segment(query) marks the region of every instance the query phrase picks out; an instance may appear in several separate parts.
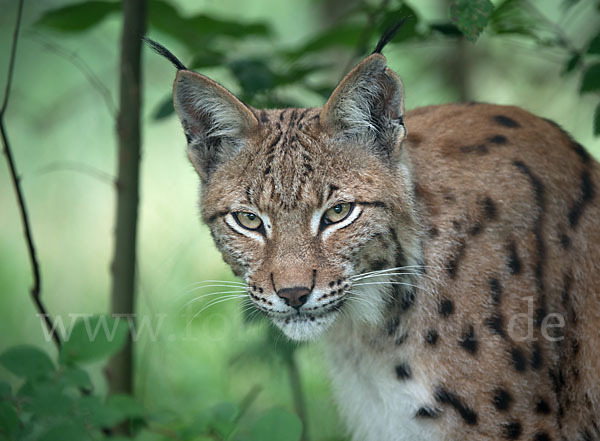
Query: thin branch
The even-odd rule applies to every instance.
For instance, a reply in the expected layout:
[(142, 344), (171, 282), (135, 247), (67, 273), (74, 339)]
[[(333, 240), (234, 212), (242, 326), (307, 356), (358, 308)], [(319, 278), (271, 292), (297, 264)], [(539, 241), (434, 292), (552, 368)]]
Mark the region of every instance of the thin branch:
[(0, 109), (0, 135), (2, 140), (3, 148), (8, 164), (11, 178), (19, 207), (33, 275), (33, 285), (30, 290), (31, 296), (38, 311), (44, 319), (46, 325), (50, 332), (53, 339), (60, 349), (61, 344), (61, 340), (56, 329), (52, 325), (52, 321), (41, 299), (41, 278), (39, 266), (27, 209), (20, 183), (20, 179), (17, 172), (4, 122), (4, 118), (8, 105), (14, 70), (18, 39), (22, 16), (24, 0), (19, 0), (16, 20), (9, 62), (7, 78), (2, 106)]
[(38, 32), (32, 31), (28, 32), (28, 34), (46, 49), (61, 57), (69, 62), (84, 75), (90, 84), (102, 97), (109, 112), (112, 117), (116, 117), (117, 111), (111, 92), (90, 67), (76, 52), (70, 51), (58, 44), (53, 42)]
[(240, 411), (239, 412), (235, 419), (235, 422), (238, 423), (245, 415), (249, 409), (254, 403), (263, 389), (260, 385), (254, 385), (250, 391), (246, 395), (241, 402), (239, 406)]
[(102, 182), (110, 185), (114, 185), (115, 177), (109, 173), (95, 167), (75, 161), (55, 161), (37, 170), (37, 174), (40, 175), (58, 171), (70, 171), (85, 174)]
[(302, 385), (300, 370), (295, 356), (295, 352), (293, 352), (284, 358), (284, 360), (287, 365), (288, 372), (295, 411), (302, 422), (303, 428), (301, 439), (301, 441), (309, 441), (308, 426), (308, 415), (304, 393)]
[(18, 39), (19, 32), (21, 23), (24, 0), (20, 0), (18, 5), (16, 21), (13, 37), (12, 44), (9, 61), (7, 79), (5, 86), (5, 91), (1, 109), (0, 110), (0, 118), (3, 118), (7, 108), (12, 84), (12, 80), (14, 71), (14, 66), (15, 62)]

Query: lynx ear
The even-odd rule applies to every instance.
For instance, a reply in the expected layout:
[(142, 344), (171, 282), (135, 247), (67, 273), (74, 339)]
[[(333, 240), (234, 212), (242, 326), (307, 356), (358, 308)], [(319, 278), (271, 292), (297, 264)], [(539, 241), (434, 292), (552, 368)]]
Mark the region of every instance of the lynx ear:
[(362, 144), (371, 146), (375, 153), (390, 157), (405, 137), (406, 131), (403, 122), (404, 107), (403, 86), (399, 77), (386, 66), (386, 59), (382, 54), (374, 53), (357, 65), (343, 80), (338, 86), (322, 109), (320, 116), (321, 123), (335, 134), (348, 138), (355, 138)]
[(243, 147), (247, 134), (258, 125), (258, 121), (250, 109), (224, 88), (215, 82), (202, 75), (186, 70), (178, 70), (174, 85), (174, 106), (183, 126), (188, 143), (188, 156), (203, 182), (207, 181), (210, 175), (217, 167), (222, 162), (233, 157)]

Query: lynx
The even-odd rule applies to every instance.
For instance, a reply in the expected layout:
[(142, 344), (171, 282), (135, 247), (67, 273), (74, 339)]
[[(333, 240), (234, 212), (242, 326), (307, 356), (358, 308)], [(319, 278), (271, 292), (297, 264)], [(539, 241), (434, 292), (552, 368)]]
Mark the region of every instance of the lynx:
[(260, 110), (247, 106), (214, 81), (189, 70), (166, 49), (151, 41), (152, 46), (178, 68), (172, 96), (188, 142), (187, 153), (201, 180), (202, 220), (209, 226), (217, 247), (236, 275), (245, 281), (249, 298), (288, 337), (295, 340), (325, 339), (333, 391), (342, 417), (354, 441), (459, 440), (600, 441), (600, 226), (599, 164), (559, 126), (516, 107), (471, 103), (425, 107), (404, 113), (403, 84), (381, 53), (385, 40), (345, 77), (322, 108)]

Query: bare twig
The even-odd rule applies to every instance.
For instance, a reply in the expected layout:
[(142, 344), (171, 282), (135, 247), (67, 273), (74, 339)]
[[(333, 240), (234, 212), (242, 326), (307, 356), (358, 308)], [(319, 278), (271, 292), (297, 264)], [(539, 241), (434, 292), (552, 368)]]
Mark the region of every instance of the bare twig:
[(245, 396), (241, 402), (239, 408), (241, 409), (235, 419), (235, 422), (238, 423), (245, 415), (249, 409), (254, 403), (263, 389), (260, 385), (254, 385), (251, 389)]
[(293, 401), (295, 410), (300, 420), (302, 421), (303, 429), (301, 441), (309, 441), (308, 426), (308, 417), (305, 397), (302, 385), (300, 370), (295, 356), (295, 351), (283, 358), (287, 366), (288, 374), (289, 377)]
[(7, 161), (22, 220), (33, 276), (33, 285), (30, 290), (31, 296), (39, 313), (44, 319), (46, 325), (50, 332), (53, 339), (60, 349), (61, 343), (61, 339), (56, 329), (52, 325), (52, 321), (41, 299), (41, 279), (40, 270), (27, 209), (15, 163), (12, 153), (4, 121), (4, 117), (7, 109), (10, 95), (15, 63), (17, 45), (23, 10), (24, 0), (19, 0), (15, 27), (13, 37), (8, 68), (8, 73), (5, 88), (4, 98), (0, 110), (0, 135), (2, 140), (3, 148)]
[(53, 162), (37, 170), (38, 175), (41, 175), (58, 171), (70, 171), (85, 174), (102, 182), (112, 186), (114, 183), (114, 176), (109, 173), (87, 164), (75, 161), (56, 161), (58, 162)]
[(38, 32), (34, 31), (27, 31), (29, 35), (46, 49), (65, 59), (83, 74), (90, 84), (102, 97), (111, 116), (115, 118), (117, 111), (111, 92), (90, 67), (78, 54), (63, 47), (57, 43), (53, 42)]
[(5, 86), (5, 91), (1, 109), (0, 110), (0, 118), (3, 118), (6, 111), (8, 105), (9, 97), (11, 90), (14, 68), (18, 38), (21, 23), (24, 0), (19, 0), (15, 27), (13, 37), (9, 61), (7, 79)]

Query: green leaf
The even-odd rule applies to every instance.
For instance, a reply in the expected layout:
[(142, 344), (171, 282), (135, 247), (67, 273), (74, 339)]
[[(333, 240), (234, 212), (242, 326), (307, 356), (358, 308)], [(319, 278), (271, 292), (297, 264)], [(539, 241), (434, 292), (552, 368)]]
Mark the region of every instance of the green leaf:
[(108, 401), (107, 399), (106, 407), (119, 414), (122, 419), (131, 418), (139, 418), (145, 416), (146, 413), (143, 407), (134, 399), (130, 396), (126, 395), (118, 394), (109, 396)]
[(236, 420), (240, 412), (239, 407), (237, 404), (229, 402), (224, 402), (216, 405), (210, 410), (211, 420), (210, 425), (213, 430), (219, 434), (221, 438), (226, 439), (232, 434), (236, 427)]
[(0, 362), (4, 367), (17, 376), (30, 380), (48, 376), (53, 373), (55, 369), (52, 362), (46, 353), (33, 346), (27, 345), (12, 347), (0, 355)]
[(522, 0), (503, 0), (496, 8), (491, 15), (489, 21), (489, 28), (496, 34), (509, 34), (527, 36), (532, 37), (537, 40), (536, 32), (538, 28), (538, 22), (531, 14), (527, 8), (524, 8)]
[(268, 37), (271, 33), (269, 26), (263, 23), (245, 23), (237, 21), (220, 19), (201, 14), (189, 18), (189, 23), (193, 26), (203, 30), (202, 32), (212, 37), (226, 36), (229, 38), (245, 38), (249, 36), (259, 36)]
[(316, 72), (330, 68), (332, 66), (329, 64), (318, 63), (320, 64), (313, 64), (302, 66), (298, 64), (294, 64), (288, 71), (281, 73), (276, 74), (276, 86), (280, 86), (292, 84), (304, 81), (308, 76)]
[(4, 399), (9, 400), (12, 395), (12, 389), (10, 384), (6, 382), (2, 381), (0, 381), (0, 399)]
[(0, 432), (10, 436), (14, 437), (20, 426), (20, 422), (16, 411), (14, 407), (8, 402), (0, 402)]
[[(198, 416), (190, 423), (184, 425), (176, 429), (177, 434), (179, 439), (189, 440), (188, 439), (196, 441), (200, 437), (201, 437), (209, 432), (210, 424), (210, 416), (205, 413)], [(151, 419), (154, 423), (156, 418), (153, 417)]]
[(164, 119), (172, 115), (175, 111), (173, 106), (173, 102), (171, 94), (163, 99), (153, 112), (152, 117), (155, 120), (159, 120)]
[(275, 75), (262, 59), (239, 59), (230, 63), (229, 66), (232, 72), (237, 79), (244, 92), (245, 95), (252, 95), (259, 92), (267, 90), (273, 87), (275, 83)]
[(39, 441), (83, 441), (91, 439), (84, 426), (70, 421), (58, 424), (47, 431), (39, 438)]
[(594, 135), (596, 136), (600, 136), (600, 102), (596, 108), (594, 116)]
[(587, 67), (583, 75), (580, 91), (582, 93), (598, 91), (600, 88), (600, 63), (596, 63), (591, 65)]
[(581, 61), (581, 57), (579, 54), (575, 53), (569, 59), (565, 65), (562, 72), (561, 71), (561, 75), (565, 75), (573, 71), (578, 65)]
[[(405, 4), (400, 7), (387, 11), (381, 20), (381, 23), (378, 28), (377, 40), (389, 28), (398, 22), (399, 18), (404, 18), (405, 21), (400, 28), (390, 43), (398, 43), (422, 36), (418, 30), (419, 18), (415, 10)], [(369, 48), (371, 51), (374, 47), (373, 48)]]
[(104, 402), (99, 397), (90, 395), (91, 396), (85, 396), (80, 398), (77, 403), (78, 413), (82, 415), (85, 419), (86, 423), (98, 427), (110, 427), (125, 419), (119, 412), (106, 406)]
[(447, 22), (441, 22), (439, 23), (430, 24), (430, 29), (433, 31), (441, 34), (448, 37), (459, 37), (463, 35), (461, 31), (454, 24)]
[(145, 414), (145, 410), (131, 397), (124, 395), (115, 395), (109, 397), (107, 401), (103, 402), (98, 396), (84, 396), (78, 401), (77, 406), (80, 415), (84, 417), (87, 423), (99, 427), (111, 427), (131, 418), (142, 418)]
[(328, 29), (310, 40), (306, 43), (298, 48), (285, 53), (286, 56), (292, 59), (296, 59), (309, 54), (322, 51), (334, 47), (340, 47), (355, 48), (359, 37), (364, 29), (364, 25), (360, 24), (343, 24)]
[(83, 417), (87, 425), (104, 426), (106, 421), (112, 422), (114, 419), (111, 413), (105, 410), (105, 407), (100, 397), (93, 395), (83, 395), (76, 403), (76, 414)]
[(64, 364), (69, 364), (92, 361), (93, 360), (106, 358), (114, 354), (120, 350), (126, 341), (129, 330), (127, 318), (119, 317), (112, 317), (105, 315), (86, 317), (79, 320), (74, 326), (70, 338), (64, 340), (60, 353), (60, 361)]
[(202, 68), (220, 66), (224, 63), (225, 58), (224, 54), (217, 52), (206, 50), (205, 49), (202, 53), (195, 55), (188, 67), (192, 70), (197, 70)]
[(563, 10), (567, 10), (578, 4), (581, 1), (579, 0), (563, 0), (563, 2), (561, 6)]
[(337, 85), (335, 84), (318, 84), (316, 85), (312, 85), (308, 86), (310, 90), (319, 95), (320, 95), (326, 100), (330, 97), (333, 91)]
[(162, 0), (151, 0), (148, 6), (148, 19), (151, 26), (173, 37), (193, 51), (197, 52), (199, 47), (207, 47), (211, 39), (225, 37), (237, 39), (244, 38), (248, 36), (269, 36), (272, 30), (264, 23), (245, 23), (231, 20), (219, 19), (202, 14), (189, 17), (182, 16), (177, 9), (169, 3)]
[(182, 17), (177, 9), (169, 3), (161, 0), (154, 0), (149, 2), (148, 7), (148, 21), (151, 26), (175, 38), (180, 42), (192, 50), (197, 50), (196, 44), (203, 46), (206, 44), (206, 38), (202, 31), (193, 27), (186, 18)]
[(450, 17), (452, 21), (463, 33), (467, 39), (473, 42), (476, 41), (479, 35), (487, 25), (490, 17), (495, 8), (490, 0), (453, 0), (450, 6)]
[(600, 54), (600, 33), (598, 33), (590, 42), (587, 50), (587, 54)]
[(302, 424), (299, 418), (294, 414), (283, 409), (275, 408), (263, 414), (253, 425), (251, 431), (251, 439), (254, 441), (299, 441), (302, 434)]
[(67, 414), (73, 408), (73, 398), (64, 394), (61, 385), (54, 383), (45, 383), (41, 384), (32, 384), (28, 394), (28, 398), (24, 408), (35, 415), (42, 416), (55, 417)]
[(85, 370), (75, 367), (68, 367), (62, 372), (61, 372), (58, 380), (65, 386), (69, 386), (79, 388), (87, 389), (91, 389), (93, 385), (90, 378), (88, 374)]
[(110, 14), (121, 10), (121, 3), (109, 1), (87, 1), (79, 3), (73, 4), (46, 12), (35, 24), (36, 25), (64, 32), (80, 32), (85, 31), (98, 24), (106, 17)]

